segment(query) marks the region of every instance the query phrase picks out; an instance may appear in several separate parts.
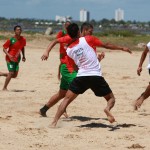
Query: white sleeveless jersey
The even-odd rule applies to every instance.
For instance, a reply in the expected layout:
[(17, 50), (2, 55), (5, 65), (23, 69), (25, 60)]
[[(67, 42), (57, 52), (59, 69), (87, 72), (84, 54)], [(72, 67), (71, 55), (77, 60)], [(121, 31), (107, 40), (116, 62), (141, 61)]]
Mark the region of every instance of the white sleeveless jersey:
[(84, 37), (80, 37), (82, 38), (79, 38), (79, 43), (73, 47), (71, 48), (67, 48), (67, 55), (74, 60), (75, 64), (78, 66), (78, 70), (77, 77), (82, 76), (102, 76), (101, 69), (101, 68), (98, 58), (97, 60), (97, 55), (94, 50), (91, 46), (89, 46)]
[(149, 63), (147, 67), (149, 70), (150, 68), (150, 41), (147, 45), (147, 46), (149, 50)]

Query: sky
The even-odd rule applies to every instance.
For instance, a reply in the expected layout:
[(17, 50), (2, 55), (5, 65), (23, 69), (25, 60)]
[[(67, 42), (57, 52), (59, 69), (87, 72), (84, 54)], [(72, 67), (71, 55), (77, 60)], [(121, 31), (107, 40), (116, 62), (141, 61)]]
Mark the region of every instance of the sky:
[(131, 21), (150, 21), (150, 0), (0, 0), (0, 17), (11, 18), (25, 18), (44, 19), (55, 20), (55, 16), (57, 15), (62, 16), (70, 16), (75, 20), (79, 20), (79, 15), (80, 9), (85, 9), (90, 12), (90, 20), (93, 19), (97, 21), (104, 19), (102, 18), (110, 19), (114, 19), (115, 15), (115, 10), (119, 8), (123, 9), (124, 11), (124, 20), (126, 21), (130, 20)]

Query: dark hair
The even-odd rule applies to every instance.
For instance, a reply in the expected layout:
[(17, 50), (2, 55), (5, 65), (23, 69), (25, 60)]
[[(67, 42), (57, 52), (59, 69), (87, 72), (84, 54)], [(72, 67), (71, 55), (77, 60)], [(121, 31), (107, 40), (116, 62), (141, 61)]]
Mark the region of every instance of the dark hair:
[(67, 24), (67, 23), (71, 24), (72, 23), (68, 20), (63, 24)]
[(17, 28), (18, 28), (22, 29), (20, 25), (16, 25), (14, 28), (14, 32), (16, 29)]
[(87, 29), (86, 30), (90, 28), (94, 29), (93, 28), (93, 25), (89, 24), (91, 23), (84, 22), (81, 26), (81, 31), (82, 33), (83, 29)]
[(67, 32), (71, 38), (77, 38), (78, 36), (79, 28), (77, 24), (75, 23), (70, 24), (67, 28)]

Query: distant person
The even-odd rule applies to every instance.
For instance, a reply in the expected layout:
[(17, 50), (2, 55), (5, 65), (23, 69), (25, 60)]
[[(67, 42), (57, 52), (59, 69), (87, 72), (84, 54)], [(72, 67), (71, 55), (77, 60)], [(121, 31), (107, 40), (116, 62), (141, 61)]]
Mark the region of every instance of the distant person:
[(115, 103), (115, 99), (111, 89), (110, 88), (108, 84), (102, 76), (101, 67), (97, 57), (97, 55), (93, 47), (102, 47), (108, 49), (116, 50), (120, 50), (131, 53), (131, 52), (128, 48), (124, 47), (117, 46), (110, 44), (105, 44), (95, 37), (90, 35), (83, 37), (79, 38), (79, 29), (77, 24), (73, 23), (73, 24), (69, 25), (67, 29), (69, 35), (73, 40), (73, 41), (69, 46), (67, 49), (67, 55), (72, 59), (73, 59), (78, 68), (78, 71), (77, 76), (72, 82), (69, 87), (69, 89), (66, 94), (58, 109), (58, 110), (52, 123), (52, 127), (55, 127), (59, 119), (66, 109), (69, 104), (80, 94), (83, 94), (87, 89), (91, 89), (94, 93), (96, 96), (103, 97), (105, 98), (107, 102), (107, 106), (104, 110), (110, 123), (113, 123), (115, 120), (114, 116), (112, 115), (110, 111), (113, 107)]
[[(141, 95), (134, 103), (134, 110), (138, 110), (138, 108), (140, 108), (145, 99), (147, 99), (150, 95), (150, 83), (149, 83), (146, 89)], [(140, 76), (141, 75), (143, 62), (144, 62), (146, 57), (149, 51), (150, 54), (150, 41), (146, 46), (143, 52), (142, 53), (138, 68), (137, 70), (137, 74)], [(149, 63), (147, 67), (150, 75), (150, 57), (149, 59)]]
[(21, 59), (21, 57), (20, 53), (22, 52), (22, 61), (24, 62), (26, 61), (25, 54), (25, 48), (24, 48), (26, 45), (26, 40), (22, 35), (21, 37), (22, 30), (21, 26), (17, 25), (14, 27), (14, 31), (15, 35), (6, 41), (3, 46), (3, 50), (6, 55), (6, 60), (7, 66), (9, 73), (4, 73), (0, 72), (0, 76), (5, 76), (6, 78), (3, 88), (3, 90), (7, 90), (7, 87), (11, 79), (12, 78), (16, 78), (18, 74), (19, 68), (19, 63)]

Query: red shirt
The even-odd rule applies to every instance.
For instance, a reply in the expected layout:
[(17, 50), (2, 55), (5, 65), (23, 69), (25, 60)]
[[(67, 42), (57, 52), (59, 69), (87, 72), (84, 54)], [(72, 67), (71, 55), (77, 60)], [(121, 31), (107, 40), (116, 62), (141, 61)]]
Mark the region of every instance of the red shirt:
[[(86, 37), (85, 35), (85, 39), (89, 46), (91, 46), (95, 51), (96, 53), (96, 47), (101, 47), (99, 46), (103, 45), (102, 41), (100, 40), (96, 37), (91, 35), (87, 35)], [(69, 46), (70, 48), (78, 44), (79, 42), (79, 40), (77, 40), (74, 42)]]
[[(3, 46), (4, 49), (8, 49), (8, 53), (16, 58), (14, 58), (15, 60), (13, 61), (18, 62), (20, 54), (20, 53), (26, 44), (26, 39), (22, 36), (21, 35), (20, 39), (17, 39), (15, 36), (11, 38), (6, 41)], [(11, 61), (7, 55), (6, 56), (6, 61), (9, 62)]]
[(63, 44), (63, 47), (60, 52), (60, 55), (64, 56), (60, 59), (62, 64), (66, 64), (67, 68), (69, 72), (73, 72), (75, 70), (75, 66), (76, 66), (73, 60), (67, 56), (66, 50), (65, 46), (71, 42), (72, 40), (70, 36), (68, 35), (65, 36), (60, 38), (58, 38), (59, 43), (61, 44), (59, 45)]
[[(66, 42), (60, 42), (60, 46), (59, 50), (60, 54), (60, 59), (61, 63), (64, 63), (65, 61), (65, 57), (67, 54), (66, 53), (66, 49), (65, 48)], [(64, 31), (66, 30), (61, 30), (63, 31), (59, 31), (56, 37), (58, 39), (64, 37), (68, 36), (66, 35), (68, 34)]]

